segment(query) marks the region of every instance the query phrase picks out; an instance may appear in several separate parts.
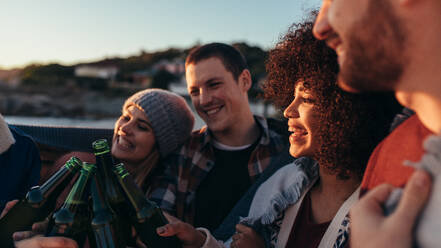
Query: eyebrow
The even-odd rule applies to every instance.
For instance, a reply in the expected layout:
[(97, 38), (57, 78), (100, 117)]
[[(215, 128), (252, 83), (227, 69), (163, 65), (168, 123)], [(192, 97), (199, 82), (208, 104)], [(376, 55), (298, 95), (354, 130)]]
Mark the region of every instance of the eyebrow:
[(220, 81), (224, 78), (220, 77), (212, 77), (214, 78), (209, 78), (211, 79), (206, 80), (204, 84), (212, 83), (212, 82), (216, 81)]
[[(137, 121), (145, 124), (149, 126), (150, 129), (153, 129), (151, 123), (148, 121), (140, 118), (136, 118)], [(132, 116), (134, 116), (132, 112), (127, 109), (127, 110), (124, 111), (126, 112), (123, 112), (123, 116), (124, 114), (124, 113), (128, 113)]]
[[(205, 84), (203, 85), (207, 84), (217, 81), (221, 81), (224, 79), (221, 77), (214, 77), (210, 78), (202, 83)], [(193, 85), (192, 87), (188, 87), (191, 88), (195, 88)]]
[(147, 121), (143, 119), (137, 118), (137, 122), (138, 121), (145, 124), (151, 128), (152, 130), (152, 128), (151, 124)]

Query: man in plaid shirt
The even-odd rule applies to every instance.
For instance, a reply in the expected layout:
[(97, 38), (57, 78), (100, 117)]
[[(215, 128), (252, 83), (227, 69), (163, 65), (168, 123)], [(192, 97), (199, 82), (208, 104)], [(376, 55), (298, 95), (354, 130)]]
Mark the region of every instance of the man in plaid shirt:
[(250, 109), (247, 93), (252, 84), (251, 76), (244, 58), (242, 54), (234, 48), (228, 45), (219, 43), (211, 43), (192, 50), (186, 60), (186, 77), (188, 89), (194, 108), (207, 125), (198, 131), (193, 132), (192, 137), (184, 144), (182, 148), (164, 161), (166, 171), (152, 191), (150, 199), (158, 203), (161, 208), (182, 220), (195, 226), (202, 226), (210, 230), (214, 230), (228, 214), (237, 202), (269, 164), (279, 159), (279, 155), (288, 149), (287, 139), (268, 128), (267, 122), (264, 118), (253, 115)]

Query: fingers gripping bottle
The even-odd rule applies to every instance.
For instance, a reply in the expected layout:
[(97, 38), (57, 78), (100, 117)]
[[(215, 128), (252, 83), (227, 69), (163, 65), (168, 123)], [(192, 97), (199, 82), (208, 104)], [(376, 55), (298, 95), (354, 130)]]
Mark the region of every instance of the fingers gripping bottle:
[(63, 205), (54, 215), (54, 225), (48, 236), (62, 236), (72, 238), (81, 246), (84, 242), (90, 227), (90, 213), (88, 205), (88, 198), (89, 194), (90, 180), (95, 172), (96, 165), (84, 162), (78, 178), (68, 195)]
[(13, 233), (19, 231), (30, 230), (33, 223), (43, 221), (53, 210), (57, 198), (80, 169), (82, 164), (81, 160), (75, 157), (71, 157), (64, 165), (41, 186), (32, 187), (24, 199), (21, 200), (12, 208), (8, 212), (0, 221), (0, 247), (14, 247), (12, 236)]

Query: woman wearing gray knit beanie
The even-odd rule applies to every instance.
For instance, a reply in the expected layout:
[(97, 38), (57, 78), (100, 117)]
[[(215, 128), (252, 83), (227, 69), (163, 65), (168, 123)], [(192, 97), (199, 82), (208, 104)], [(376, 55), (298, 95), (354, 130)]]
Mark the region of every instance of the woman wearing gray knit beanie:
[(124, 163), (134, 177), (137, 184), (146, 190), (146, 180), (158, 163), (160, 159), (165, 157), (180, 146), (190, 136), (194, 123), (194, 117), (189, 107), (183, 97), (169, 91), (158, 89), (147, 89), (134, 94), (128, 98), (122, 108), (122, 114), (115, 124), (112, 145), (112, 155), (117, 159)]
[[(184, 98), (176, 94), (169, 91), (158, 89), (148, 89), (137, 92), (126, 100), (122, 108), (122, 114), (115, 123), (111, 152), (113, 157), (123, 163), (135, 179), (135, 181), (144, 191), (147, 195), (151, 180), (161, 170), (152, 171), (160, 165), (161, 160), (180, 147), (191, 134), (194, 123), (194, 116)], [(82, 160), (93, 163), (95, 162), (95, 156), (90, 153), (76, 151), (65, 154), (54, 163), (54, 171), (59, 168), (72, 156), (76, 156)], [(59, 197), (60, 201), (56, 204), (61, 205), (64, 201), (64, 197)], [(66, 196), (69, 191), (67, 190), (61, 194)]]
[[(179, 148), (190, 136), (194, 125), (194, 116), (184, 98), (174, 93), (165, 90), (157, 89), (147, 89), (134, 94), (127, 99), (122, 108), (122, 114), (116, 122), (114, 128), (111, 152), (113, 157), (123, 163), (135, 179), (136, 184), (147, 194), (152, 180), (155, 175), (160, 176), (161, 170), (155, 170), (155, 168), (159, 169), (160, 160)], [(54, 163), (54, 167), (58, 169), (72, 156), (78, 156), (81, 160), (94, 163), (95, 157), (92, 153), (78, 152), (71, 152), (64, 155)], [(67, 187), (57, 199), (56, 208), (62, 205), (64, 200), (72, 187)], [(29, 240), (20, 241), (19, 247), (27, 247), (36, 242), (47, 242), (44, 240), (29, 239)], [(65, 245), (72, 244), (70, 239), (63, 241)], [(60, 241), (55, 241), (52, 236), (48, 242), (62, 242)], [(20, 235), (25, 235), (29, 232), (24, 232)]]

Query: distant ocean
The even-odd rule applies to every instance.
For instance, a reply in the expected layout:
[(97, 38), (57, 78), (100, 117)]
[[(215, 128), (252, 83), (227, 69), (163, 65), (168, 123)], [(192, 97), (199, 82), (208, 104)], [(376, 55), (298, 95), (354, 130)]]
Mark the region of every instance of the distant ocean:
[[(36, 117), (14, 116), (4, 116), (7, 123), (12, 124), (26, 125), (47, 126), (73, 127), (103, 128), (112, 129), (117, 118), (101, 119), (92, 119), (70, 118), (65, 118), (43, 117)], [(197, 116), (194, 129), (198, 129), (202, 127), (205, 123)]]
[[(117, 120), (117, 117), (114, 118), (100, 119), (70, 118), (42, 117), (11, 116), (4, 116), (7, 123), (12, 124), (28, 125), (47, 126), (77, 127), (102, 128), (108, 128), (113, 129), (115, 121)], [(271, 116), (275, 114), (275, 110), (273, 106), (268, 106), (268, 109), (264, 110), (264, 106), (262, 103), (256, 104), (251, 103), (251, 108), (252, 112), (258, 115), (262, 116), (267, 115)], [(194, 130), (201, 128), (205, 123), (199, 117), (195, 112), (195, 123)]]
[(92, 119), (70, 118), (41, 117), (36, 117), (14, 116), (4, 116), (7, 123), (12, 124), (28, 125), (47, 126), (51, 126), (74, 127), (81, 127), (104, 128), (108, 128), (113, 129), (113, 126), (117, 118), (103, 119), (97, 119), (99, 120)]

